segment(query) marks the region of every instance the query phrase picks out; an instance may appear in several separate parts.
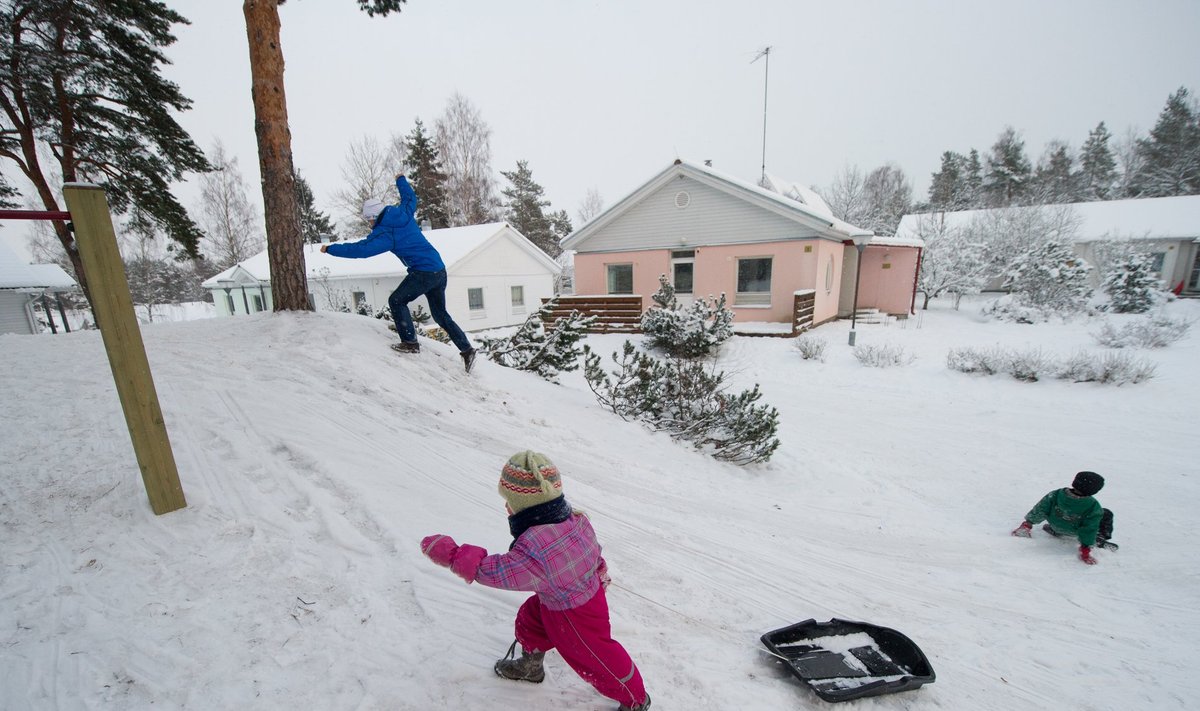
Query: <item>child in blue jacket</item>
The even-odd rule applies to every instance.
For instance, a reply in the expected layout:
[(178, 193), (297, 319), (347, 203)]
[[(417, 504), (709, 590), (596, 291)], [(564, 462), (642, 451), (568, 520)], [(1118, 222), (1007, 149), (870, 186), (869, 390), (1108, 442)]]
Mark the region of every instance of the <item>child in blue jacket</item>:
[(389, 297), (389, 306), (401, 343), (392, 347), (399, 352), (417, 354), (419, 350), (415, 328), (407, 305), (422, 295), (426, 297), (432, 318), (447, 334), (460, 351), (467, 373), (472, 369), (476, 353), (467, 337), (446, 310), (445, 293), (447, 282), (446, 268), (438, 252), (425, 237), (415, 219), (417, 196), (404, 175), (397, 174), (396, 185), (401, 200), (399, 205), (385, 205), (381, 200), (371, 199), (364, 202), (362, 212), (363, 218), (373, 221), (373, 229), (367, 237), (357, 242), (322, 244), (321, 251), (337, 257), (352, 258), (368, 258), (390, 250), (408, 269), (405, 278)]

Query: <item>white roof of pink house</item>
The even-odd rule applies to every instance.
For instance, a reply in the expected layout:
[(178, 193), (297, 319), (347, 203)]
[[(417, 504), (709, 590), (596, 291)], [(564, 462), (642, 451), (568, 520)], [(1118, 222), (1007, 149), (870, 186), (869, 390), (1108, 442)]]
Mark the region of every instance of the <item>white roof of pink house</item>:
[(684, 175), (727, 193), (761, 205), (769, 205), (773, 211), (816, 230), (821, 237), (838, 240), (873, 234), (868, 230), (862, 229), (834, 217), (828, 205), (813, 191), (797, 183), (788, 182), (769, 175), (762, 186), (725, 174), (710, 167), (680, 159), (575, 232), (563, 242), (564, 249), (580, 249), (581, 245), (611, 222), (634, 207), (647, 196), (664, 186), (674, 177)]
[[(1123, 239), (1184, 240), (1200, 238), (1200, 195), (1075, 203), (1045, 206), (1049, 208), (1069, 208), (1079, 220), (1075, 242)], [(941, 213), (946, 225), (953, 227), (967, 227), (978, 216), (991, 212), (991, 210), (969, 210)], [(935, 213), (907, 214), (898, 225), (896, 237), (917, 237), (921, 217)], [(1041, 209), (1041, 206), (1029, 207), (999, 208), (1019, 211)]]

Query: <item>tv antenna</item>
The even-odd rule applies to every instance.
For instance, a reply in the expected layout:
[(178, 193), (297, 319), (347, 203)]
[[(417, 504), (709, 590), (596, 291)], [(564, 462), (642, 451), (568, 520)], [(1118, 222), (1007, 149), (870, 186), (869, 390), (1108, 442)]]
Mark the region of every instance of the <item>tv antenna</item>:
[(767, 121), (767, 95), (769, 72), (769, 57), (772, 47), (766, 46), (758, 52), (751, 61), (751, 65), (760, 59), (764, 59), (765, 70), (764, 73), (764, 99), (763, 122), (762, 157), (762, 174), (759, 182), (764, 184), (766, 180), (765, 167), (766, 135)]

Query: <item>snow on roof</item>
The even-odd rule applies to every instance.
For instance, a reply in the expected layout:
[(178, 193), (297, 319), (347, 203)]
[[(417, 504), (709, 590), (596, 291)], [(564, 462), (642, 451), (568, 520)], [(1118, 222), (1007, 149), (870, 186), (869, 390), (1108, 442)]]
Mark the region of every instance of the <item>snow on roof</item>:
[(680, 163), (724, 181), (784, 204), (795, 209), (797, 202), (802, 208), (802, 212), (829, 223), (831, 228), (848, 236), (872, 234), (868, 231), (834, 217), (828, 204), (815, 192), (799, 183), (784, 181), (767, 174), (766, 185), (757, 185), (721, 172), (708, 166), (680, 160)]
[(73, 289), (78, 285), (60, 266), (52, 264), (26, 264), (4, 244), (0, 242), (0, 289), (46, 289), (57, 291)]
[[(320, 244), (306, 244), (304, 248), (306, 271), (310, 278), (327, 277), (331, 278), (350, 277), (368, 278), (378, 276), (391, 276), (407, 273), (404, 266), (390, 251), (364, 259), (340, 258), (320, 251)], [(506, 227), (506, 223), (501, 222), (424, 231), (424, 235), (438, 251), (448, 269)], [(204, 281), (203, 287), (215, 289), (220, 281), (229, 280), (240, 267), (246, 273), (262, 282), (269, 282), (270, 278), (268, 255), (265, 250)]]
[[(1077, 203), (1054, 207), (1069, 207), (1079, 220), (1075, 242), (1086, 242), (1113, 239), (1181, 240), (1200, 238), (1200, 195), (1149, 198)], [(970, 210), (941, 213), (949, 227), (966, 227), (977, 217), (986, 214), (991, 210)], [(897, 229), (896, 238), (914, 238), (919, 236), (918, 226), (920, 219), (934, 213), (904, 215)], [(1033, 210), (1039, 207), (1001, 208), (1019, 210)]]

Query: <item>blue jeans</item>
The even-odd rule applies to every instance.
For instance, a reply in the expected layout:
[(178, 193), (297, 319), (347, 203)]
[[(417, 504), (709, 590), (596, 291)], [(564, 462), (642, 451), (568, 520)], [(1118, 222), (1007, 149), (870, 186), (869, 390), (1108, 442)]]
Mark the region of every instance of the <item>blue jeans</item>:
[(407, 275), (389, 298), (389, 304), (393, 320), (402, 342), (416, 343), (415, 328), (407, 305), (424, 294), (428, 302), (432, 318), (448, 335), (461, 352), (466, 352), (472, 349), (470, 342), (459, 326), (455, 323), (446, 310), (445, 292), (447, 283), (447, 271), (430, 272), (410, 270)]

